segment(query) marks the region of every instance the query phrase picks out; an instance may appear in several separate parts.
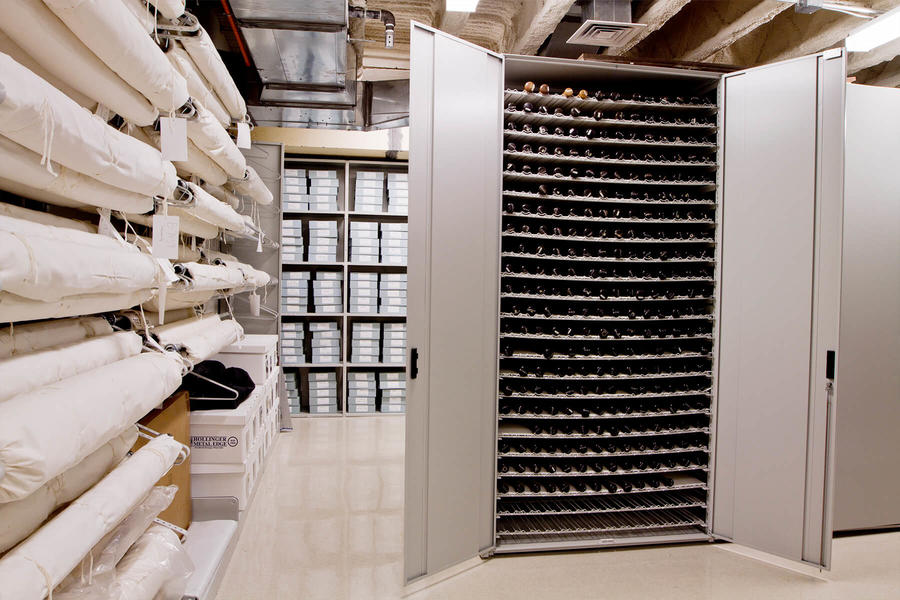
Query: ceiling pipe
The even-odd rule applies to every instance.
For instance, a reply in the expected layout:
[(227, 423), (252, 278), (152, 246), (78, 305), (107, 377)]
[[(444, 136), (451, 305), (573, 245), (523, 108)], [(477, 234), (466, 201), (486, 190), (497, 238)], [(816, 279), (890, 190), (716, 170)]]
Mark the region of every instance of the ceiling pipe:
[(385, 27), (385, 48), (393, 48), (394, 44), (394, 32), (396, 25), (396, 19), (392, 12), (385, 10), (368, 9), (356, 6), (349, 6), (349, 18), (357, 18), (379, 20), (383, 22)]

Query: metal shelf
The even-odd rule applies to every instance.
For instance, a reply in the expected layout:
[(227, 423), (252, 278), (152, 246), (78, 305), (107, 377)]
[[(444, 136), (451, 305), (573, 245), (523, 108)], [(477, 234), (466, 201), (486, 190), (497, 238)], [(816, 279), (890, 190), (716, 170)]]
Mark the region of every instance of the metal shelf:
[(553, 240), (568, 243), (577, 242), (642, 244), (675, 244), (695, 243), (714, 244), (714, 239), (710, 238), (678, 239), (662, 238), (664, 239), (652, 238), (609, 238), (559, 235), (505, 232), (503, 234), (503, 238), (520, 238), (540, 240)]
[(691, 409), (677, 412), (665, 411), (648, 411), (625, 414), (606, 414), (602, 415), (596, 414), (584, 417), (579, 414), (571, 415), (529, 414), (512, 414), (500, 413), (499, 419), (513, 421), (530, 420), (565, 420), (582, 422), (583, 421), (595, 421), (633, 419), (656, 418), (691, 416), (709, 416), (712, 412), (707, 409)]
[(714, 299), (712, 296), (676, 296), (672, 298), (660, 297), (662, 298), (638, 298), (634, 296), (627, 296), (600, 298), (596, 296), (554, 296), (534, 294), (514, 293), (501, 292), (501, 298), (519, 298), (524, 299), (547, 300), (583, 301), (602, 302), (642, 302), (665, 301), (710, 301)]
[(708, 452), (708, 447), (704, 445), (702, 446), (694, 446), (676, 447), (669, 449), (634, 451), (598, 452), (593, 450), (584, 453), (530, 452), (504, 452), (498, 453), (498, 458), (527, 458), (532, 459), (536, 458), (569, 459), (602, 458), (612, 458), (621, 457), (625, 458), (647, 456), (655, 456), (671, 454), (680, 454), (702, 452)]
[(702, 151), (717, 150), (717, 144), (713, 142), (694, 142), (680, 141), (662, 142), (651, 140), (625, 140), (610, 138), (589, 138), (585, 136), (561, 136), (553, 134), (530, 133), (505, 129), (504, 134), (504, 142), (513, 141), (520, 141), (526, 143), (570, 144), (599, 146), (603, 145), (629, 147), (627, 146), (679, 149), (697, 149)]
[(678, 491), (692, 489), (707, 489), (706, 483), (694, 478), (676, 475), (675, 480), (675, 485), (668, 487), (633, 489), (627, 493), (620, 489), (616, 492), (587, 490), (583, 492), (572, 491), (562, 492), (540, 492), (536, 493), (528, 491), (522, 493), (510, 492), (498, 494), (498, 498), (536, 498), (559, 497), (582, 497), (616, 495), (622, 495), (646, 493), (652, 493), (656, 490), (663, 492)]
[(611, 165), (646, 167), (700, 168), (715, 169), (719, 166), (713, 162), (699, 162), (653, 161), (609, 158), (596, 156), (590, 157), (531, 152), (513, 151), (505, 150), (503, 154), (505, 159), (554, 164)]
[[(544, 115), (535, 112), (513, 111), (504, 110), (504, 121), (533, 125), (566, 126), (570, 127), (613, 128), (640, 128), (674, 130), (696, 130), (711, 134), (717, 131), (717, 123), (691, 123), (657, 122), (642, 120), (635, 120), (608, 118), (596, 119), (591, 116), (577, 116), (548, 114)], [(604, 138), (600, 137), (593, 138), (602, 142)]]
[(503, 271), (500, 276), (505, 279), (525, 279), (550, 280), (561, 283), (570, 282), (589, 282), (622, 283), (662, 284), (671, 283), (714, 283), (713, 277), (673, 277), (668, 278), (620, 277), (607, 277), (571, 276), (567, 275), (561, 276), (556, 276), (549, 274), (544, 274), (516, 273)]
[(676, 322), (702, 320), (713, 320), (714, 316), (710, 314), (704, 314), (674, 317), (670, 316), (640, 317), (635, 318), (607, 316), (592, 316), (576, 315), (572, 316), (564, 315), (553, 315), (548, 317), (543, 314), (539, 313), (532, 315), (525, 314), (501, 313), (501, 318), (516, 319), (535, 320), (544, 322), (561, 321), (577, 321), (631, 323), (639, 324), (644, 323), (654, 324), (660, 322)]
[(716, 262), (714, 257), (656, 259), (597, 257), (587, 257), (579, 256), (575, 257), (561, 256), (528, 254), (512, 252), (502, 252), (500, 257), (505, 258), (532, 260), (546, 260), (570, 262), (608, 263), (623, 264), (652, 264), (659, 265), (689, 263), (701, 263), (712, 264)]
[(612, 434), (581, 434), (577, 433), (535, 434), (529, 431), (521, 433), (498, 431), (498, 438), (503, 439), (536, 440), (609, 440), (654, 437), (693, 434), (708, 434), (710, 430), (706, 427), (692, 427), (688, 428), (677, 428), (648, 432), (647, 431)]
[(706, 334), (675, 337), (658, 336), (650, 337), (638, 336), (602, 337), (598, 335), (582, 336), (570, 336), (546, 334), (528, 334), (500, 333), (501, 339), (523, 339), (546, 340), (569, 341), (663, 341), (713, 339), (712, 334)]
[(553, 473), (543, 471), (537, 473), (530, 471), (520, 473), (511, 471), (498, 473), (500, 479), (521, 479), (526, 478), (530, 479), (539, 478), (583, 478), (614, 477), (630, 475), (649, 475), (675, 473), (694, 471), (708, 472), (708, 466), (693, 464), (688, 466), (665, 467), (642, 470), (638, 469), (610, 471), (606, 470), (599, 472), (592, 469), (582, 472), (572, 470), (566, 473), (557, 471)]
[(595, 361), (624, 361), (653, 360), (672, 360), (696, 358), (712, 358), (712, 354), (708, 353), (692, 352), (685, 353), (663, 354), (621, 355), (605, 355), (585, 356), (576, 358), (568, 357), (553, 357), (549, 359), (538, 353), (516, 354), (509, 356), (501, 355), (501, 359), (519, 360), (582, 361), (586, 360)]
[(659, 186), (686, 187), (696, 187), (703, 191), (712, 191), (716, 190), (716, 183), (709, 181), (669, 181), (634, 179), (620, 179), (579, 177), (557, 176), (550, 174), (542, 175), (534, 173), (529, 174), (503, 170), (503, 181), (548, 182), (564, 182), (580, 184), (605, 185)]
[(655, 198), (651, 199), (631, 198), (619, 198), (604, 196), (560, 195), (532, 193), (504, 189), (502, 196), (506, 197), (548, 201), (579, 202), (615, 204), (646, 204), (668, 206), (687, 206), (692, 205), (717, 206), (716, 200), (700, 199), (662, 200)]
[(696, 494), (676, 492), (667, 494), (661, 492), (645, 498), (638, 496), (628, 496), (618, 499), (611, 498), (607, 499), (575, 500), (541, 503), (530, 502), (519, 504), (508, 502), (501, 504), (497, 514), (497, 518), (519, 516), (524, 517), (550, 515), (578, 514), (598, 514), (622, 512), (664, 510), (675, 508), (706, 508), (706, 501)]
[(623, 393), (619, 394), (574, 394), (570, 395), (562, 394), (513, 394), (499, 397), (503, 399), (532, 400), (569, 400), (582, 401), (632, 399), (669, 398), (675, 398), (688, 396), (705, 395), (710, 395), (710, 389), (702, 390), (673, 392), (665, 392), (638, 394)]
[(625, 513), (617, 515), (588, 515), (546, 516), (529, 518), (521, 517), (505, 517), (498, 519), (497, 536), (502, 537), (533, 537), (556, 536), (573, 534), (584, 535), (608, 534), (626, 531), (642, 531), (690, 527), (701, 527), (705, 525), (705, 518), (694, 513), (687, 509), (668, 509), (650, 513)]
[(706, 225), (715, 225), (714, 221), (710, 219), (662, 219), (626, 218), (594, 217), (563, 215), (537, 214), (539, 213), (503, 212), (504, 217), (535, 219), (542, 219), (559, 222), (575, 222), (608, 223), (649, 224), (668, 224), (687, 225), (691, 224)]
[(551, 375), (545, 374), (541, 376), (531, 375), (524, 376), (515, 372), (509, 373), (500, 371), (499, 378), (502, 380), (516, 380), (549, 382), (588, 381), (596, 382), (642, 380), (665, 379), (671, 379), (701, 377), (712, 378), (712, 371), (650, 374), (618, 375), (609, 376), (589, 375), (579, 375), (567, 376)]
[(550, 108), (560, 108), (569, 109), (575, 107), (586, 110), (628, 110), (699, 111), (711, 113), (715, 113), (718, 108), (716, 104), (699, 104), (668, 102), (652, 102), (633, 100), (625, 100), (597, 99), (590, 96), (586, 100), (576, 96), (568, 97), (558, 94), (546, 94), (506, 89), (504, 93), (504, 104), (529, 102), (537, 106), (546, 106)]

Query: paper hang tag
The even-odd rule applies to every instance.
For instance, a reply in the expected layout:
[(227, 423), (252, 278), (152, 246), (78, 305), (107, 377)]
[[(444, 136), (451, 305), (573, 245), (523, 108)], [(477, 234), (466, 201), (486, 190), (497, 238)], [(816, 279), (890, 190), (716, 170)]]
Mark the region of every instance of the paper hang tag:
[(252, 316), (260, 316), (260, 298), (259, 294), (254, 291), (249, 296), (250, 310)]
[(247, 149), (251, 148), (250, 128), (248, 123), (244, 122), (239, 122), (237, 125), (237, 136), (236, 143), (237, 147)]
[(179, 235), (179, 217), (175, 216), (153, 215), (152, 255), (158, 258), (177, 259), (178, 255)]
[(111, 223), (111, 211), (107, 208), (100, 208), (100, 219), (98, 227), (98, 233), (105, 236), (115, 239), (119, 238), (118, 234), (113, 227)]
[(160, 117), (160, 143), (162, 158), (166, 160), (175, 161), (188, 161), (186, 120), (181, 118), (164, 117)]

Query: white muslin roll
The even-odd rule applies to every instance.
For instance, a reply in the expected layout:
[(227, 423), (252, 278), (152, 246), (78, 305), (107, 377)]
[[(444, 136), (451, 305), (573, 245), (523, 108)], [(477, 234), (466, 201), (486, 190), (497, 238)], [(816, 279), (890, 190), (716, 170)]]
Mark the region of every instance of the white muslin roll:
[(140, 22), (125, 5), (118, 1), (102, 0), (43, 0), (53, 13), (104, 63), (131, 87), (138, 91), (160, 110), (166, 112), (175, 111), (186, 103), (189, 97), (186, 81), (172, 66), (151, 37), (147, 35)]
[(112, 587), (112, 594), (96, 599), (125, 600), (181, 600), (188, 579), (194, 568), (176, 533), (158, 523), (150, 526), (125, 555), (116, 567), (116, 580)]
[(243, 218), (230, 206), (215, 198), (199, 186), (190, 182), (186, 183), (192, 193), (195, 201), (194, 205), (184, 210), (193, 216), (220, 228), (232, 231), (243, 232), (245, 228)]
[(179, 174), (183, 174), (185, 179), (189, 179), (191, 175), (195, 175), (204, 181), (220, 185), (224, 184), (228, 179), (226, 174), (219, 165), (197, 147), (192, 141), (188, 140), (188, 161), (179, 161), (174, 163)]
[(68, 206), (78, 206), (85, 205), (132, 213), (146, 213), (153, 210), (153, 197), (114, 187), (58, 164), (53, 164), (55, 175), (40, 163), (42, 156), (0, 135), (0, 177), (18, 184), (15, 188), (9, 190), (28, 198), (53, 204)]
[(176, 356), (153, 353), (144, 353), (50, 384), (0, 403), (0, 465), (6, 470), (0, 481), (0, 502), (7, 502), (23, 498), (57, 475), (70, 468), (143, 416), (177, 389), (181, 382), (182, 362)]
[[(219, 233), (219, 229), (215, 226), (193, 216), (185, 209), (181, 209), (174, 207), (169, 207), (169, 214), (172, 216), (179, 216), (180, 220), (179, 226), (181, 234), (191, 235), (203, 239), (214, 239)], [(153, 221), (151, 215), (126, 214), (127, 219), (134, 222), (145, 226), (152, 227)]]
[(137, 428), (131, 425), (125, 432), (108, 442), (70, 469), (45, 484), (32, 494), (21, 500), (0, 504), (0, 554), (11, 548), (34, 532), (57, 508), (74, 500), (95, 484), (122, 460), (137, 440)]
[(0, 359), (8, 358), (12, 356), (34, 352), (61, 344), (72, 343), (97, 336), (105, 336), (113, 333), (112, 327), (106, 319), (99, 317), (79, 317), (19, 325), (0, 329)]
[(203, 189), (219, 200), (226, 203), (236, 210), (240, 209), (241, 203), (241, 199), (237, 196), (218, 185), (211, 184), (211, 182), (207, 181), (202, 185)]
[(260, 205), (268, 205), (272, 203), (273, 199), (273, 194), (261, 179), (256, 171), (252, 166), (248, 166), (241, 179), (232, 179), (231, 183), (235, 190), (241, 194), (249, 197)]
[(0, 600), (41, 600), (60, 582), (105, 535), (118, 525), (149, 492), (157, 480), (171, 468), (183, 447), (170, 436), (166, 435), (154, 439), (122, 463), (84, 494), (0, 560)]
[[(217, 290), (211, 290), (193, 291), (187, 292), (170, 289), (167, 295), (165, 308), (167, 316), (170, 310), (186, 309), (202, 305), (209, 301), (212, 297), (216, 295)], [(160, 311), (159, 298), (155, 297), (142, 304), (143, 308), (150, 311)]]
[(225, 127), (229, 126), (231, 119), (218, 98), (212, 90), (210, 85), (199, 72), (190, 57), (177, 40), (171, 40), (166, 56), (173, 65), (186, 79), (189, 93), (193, 99), (198, 100)]
[(170, 197), (177, 184), (176, 170), (170, 162), (163, 160), (159, 151), (140, 141), (116, 130), (5, 54), (0, 54), (0, 88), (4, 89), (0, 97), (0, 133), (10, 139), (47, 159), (115, 187), (150, 196)]
[(85, 221), (61, 217), (50, 213), (28, 209), (10, 204), (0, 203), (0, 216), (4, 216), (18, 219), (22, 219), (46, 225), (65, 228), (92, 233), (97, 233), (97, 226)]
[(0, 290), (34, 300), (49, 302), (80, 294), (119, 294), (157, 287), (159, 266), (153, 258), (142, 253), (134, 246), (107, 236), (29, 222), (25, 220), (0, 216)]
[(197, 111), (195, 116), (187, 120), (187, 133), (189, 138), (199, 149), (213, 160), (231, 178), (243, 178), (247, 167), (245, 158), (227, 132), (211, 113), (200, 102), (195, 100), (194, 105)]
[(84, 95), (106, 106), (129, 122), (139, 126), (152, 125), (158, 114), (157, 109), (140, 93), (121, 78), (102, 61), (40, 0), (7, 0), (2, 3), (4, 17), (0, 21), (0, 26), (12, 40), (52, 75)]
[(153, 288), (118, 294), (82, 294), (66, 297), (56, 301), (48, 302), (26, 298), (0, 290), (0, 323), (15, 322), (68, 317), (114, 311), (130, 308), (148, 302), (154, 295)]
[(183, 45), (200, 72), (210, 84), (233, 120), (242, 120), (246, 116), (247, 110), (245, 102), (214, 44), (206, 31), (201, 27), (198, 35), (180, 39)]
[(229, 290), (244, 287), (245, 279), (243, 273), (238, 269), (221, 265), (210, 265), (194, 262), (190, 263), (178, 263), (175, 271), (182, 271), (189, 281), (180, 281), (172, 286), (177, 290), (189, 291), (193, 292), (219, 290)]
[(138, 21), (144, 30), (148, 35), (153, 34), (156, 27), (156, 18), (151, 9), (141, 0), (121, 0), (124, 5), (128, 8)]
[(139, 354), (143, 344), (142, 338), (133, 332), (119, 332), (109, 335), (91, 338), (67, 344), (56, 345), (45, 349), (0, 360), (0, 381), (4, 382), (0, 389), (0, 403), (17, 395), (29, 392), (47, 384), (54, 383), (75, 375)]
[(207, 359), (216, 354), (224, 347), (236, 341), (243, 335), (243, 328), (234, 320), (222, 320), (219, 315), (213, 314), (198, 318), (193, 318), (174, 322), (155, 328), (153, 334), (163, 346), (181, 351), (187, 358), (196, 363)]

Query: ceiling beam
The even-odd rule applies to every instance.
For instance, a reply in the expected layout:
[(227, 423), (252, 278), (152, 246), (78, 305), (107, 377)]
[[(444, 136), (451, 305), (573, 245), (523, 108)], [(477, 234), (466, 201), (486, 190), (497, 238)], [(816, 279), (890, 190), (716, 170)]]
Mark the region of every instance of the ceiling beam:
[(727, 24), (713, 36), (678, 58), (682, 60), (701, 62), (706, 60), (711, 56), (734, 43), (769, 22), (782, 12), (793, 6), (791, 4), (777, 0), (765, 0), (757, 4), (735, 20)]
[(458, 36), (463, 30), (469, 18), (470, 13), (464, 12), (454, 12), (443, 10), (439, 17), (437, 28), (451, 35)]
[(575, 0), (533, 0), (523, 4), (514, 17), (512, 24), (513, 30), (509, 41), (501, 51), (515, 54), (534, 55), (547, 37), (551, 35), (573, 4)]
[(628, 43), (619, 47), (609, 47), (602, 54), (612, 56), (619, 56), (625, 54), (651, 34), (663, 27), (668, 21), (690, 2), (690, 0), (651, 0), (650, 4), (643, 13), (634, 21), (645, 25)]

